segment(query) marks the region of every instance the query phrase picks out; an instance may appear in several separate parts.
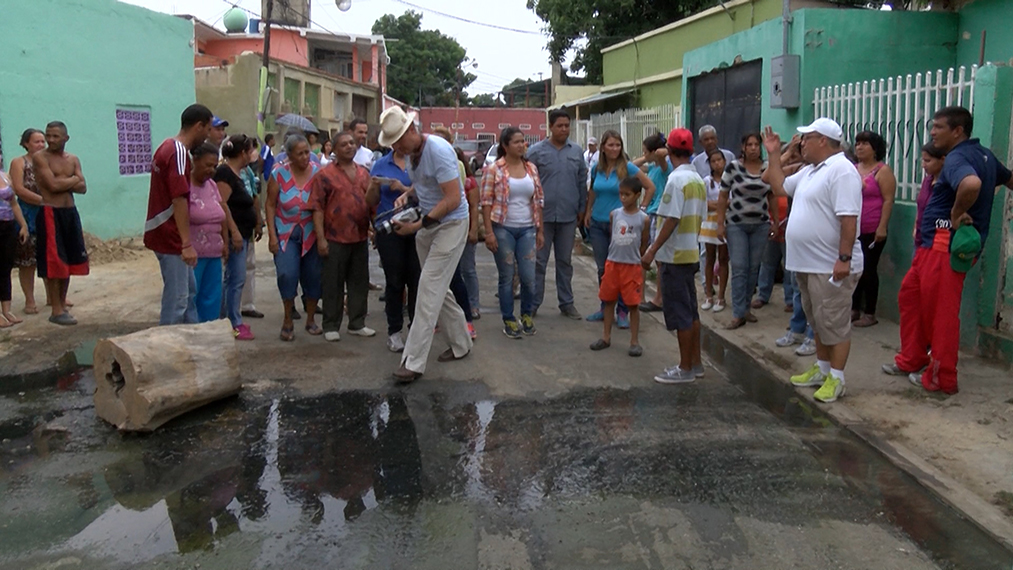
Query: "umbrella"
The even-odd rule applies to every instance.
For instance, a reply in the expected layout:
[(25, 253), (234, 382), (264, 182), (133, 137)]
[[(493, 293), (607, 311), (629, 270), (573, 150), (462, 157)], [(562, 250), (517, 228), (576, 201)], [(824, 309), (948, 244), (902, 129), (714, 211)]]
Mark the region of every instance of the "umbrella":
[(275, 124), (280, 125), (295, 127), (309, 133), (319, 133), (319, 131), (315, 125), (308, 119), (302, 116), (294, 114), (286, 114), (276, 119)]

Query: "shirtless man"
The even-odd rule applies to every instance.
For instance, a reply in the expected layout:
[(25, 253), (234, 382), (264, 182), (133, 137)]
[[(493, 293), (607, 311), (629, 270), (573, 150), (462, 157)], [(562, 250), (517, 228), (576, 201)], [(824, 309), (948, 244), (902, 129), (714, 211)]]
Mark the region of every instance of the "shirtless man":
[(71, 275), (87, 275), (89, 271), (88, 260), (80, 218), (75, 205), (74, 194), (85, 194), (87, 189), (79, 158), (64, 151), (69, 138), (65, 124), (57, 120), (48, 124), (45, 131), (47, 148), (32, 156), (37, 182), (43, 201), (37, 227), (38, 247), (37, 251), (38, 273), (45, 281), (48, 296), (51, 301), (52, 311), (49, 321), (59, 325), (74, 325), (78, 322), (67, 311), (66, 299)]

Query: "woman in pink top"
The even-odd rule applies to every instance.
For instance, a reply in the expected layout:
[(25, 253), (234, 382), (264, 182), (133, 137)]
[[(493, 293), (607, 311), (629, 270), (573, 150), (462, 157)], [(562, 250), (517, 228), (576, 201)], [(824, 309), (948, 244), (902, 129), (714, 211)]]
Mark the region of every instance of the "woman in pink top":
[(864, 258), (864, 269), (853, 296), (852, 309), (853, 326), (866, 327), (879, 323), (875, 316), (879, 287), (878, 264), (885, 246), (890, 218), (894, 202), (897, 182), (891, 168), (882, 162), (887, 152), (885, 139), (877, 133), (865, 131), (856, 134), (854, 151), (858, 161), (856, 166), (863, 181), (863, 204), (859, 224), (859, 236)]
[(220, 318), (223, 292), (222, 281), (222, 258), (228, 256), (228, 229), (224, 207), (217, 185), (212, 179), (218, 163), (218, 149), (210, 143), (205, 143), (192, 151), (191, 187), (189, 201), (189, 218), (191, 243), (197, 254), (198, 261), (194, 271), (196, 282), (196, 294), (195, 303), (199, 323), (208, 322)]

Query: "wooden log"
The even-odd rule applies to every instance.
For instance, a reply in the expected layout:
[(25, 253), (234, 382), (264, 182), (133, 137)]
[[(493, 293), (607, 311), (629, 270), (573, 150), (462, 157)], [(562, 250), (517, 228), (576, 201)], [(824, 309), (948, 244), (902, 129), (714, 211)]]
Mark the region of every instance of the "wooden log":
[(152, 431), (171, 419), (216, 400), (236, 394), (241, 388), (238, 353), (232, 329), (227, 319), (197, 325), (161, 326), (114, 338), (99, 340), (94, 351), (94, 371), (97, 388), (94, 396), (96, 415), (124, 431)]

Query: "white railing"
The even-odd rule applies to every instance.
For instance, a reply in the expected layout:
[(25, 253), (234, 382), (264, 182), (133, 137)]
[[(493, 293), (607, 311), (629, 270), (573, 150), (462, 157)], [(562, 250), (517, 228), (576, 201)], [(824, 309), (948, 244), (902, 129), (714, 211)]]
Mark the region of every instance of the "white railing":
[(847, 142), (852, 143), (856, 134), (866, 130), (879, 133), (887, 142), (888, 156), (885, 161), (894, 171), (898, 181), (897, 200), (915, 201), (923, 174), (920, 158), (922, 145), (930, 141), (929, 131), (933, 114), (940, 108), (951, 105), (962, 105), (973, 111), (974, 83), (977, 65), (969, 69), (965, 68), (942, 70), (818, 88), (815, 90), (814, 103), (815, 117), (831, 117), (841, 125)]
[(659, 132), (667, 135), (672, 129), (681, 126), (681, 107), (674, 105), (664, 105), (659, 107), (642, 109), (638, 108), (623, 109), (615, 112), (592, 115), (590, 120), (572, 121), (571, 140), (585, 146), (588, 137), (593, 136), (600, 139), (604, 131), (611, 130), (619, 132), (623, 139), (626, 152), (632, 156), (640, 156), (641, 144), (644, 139), (652, 134)]

